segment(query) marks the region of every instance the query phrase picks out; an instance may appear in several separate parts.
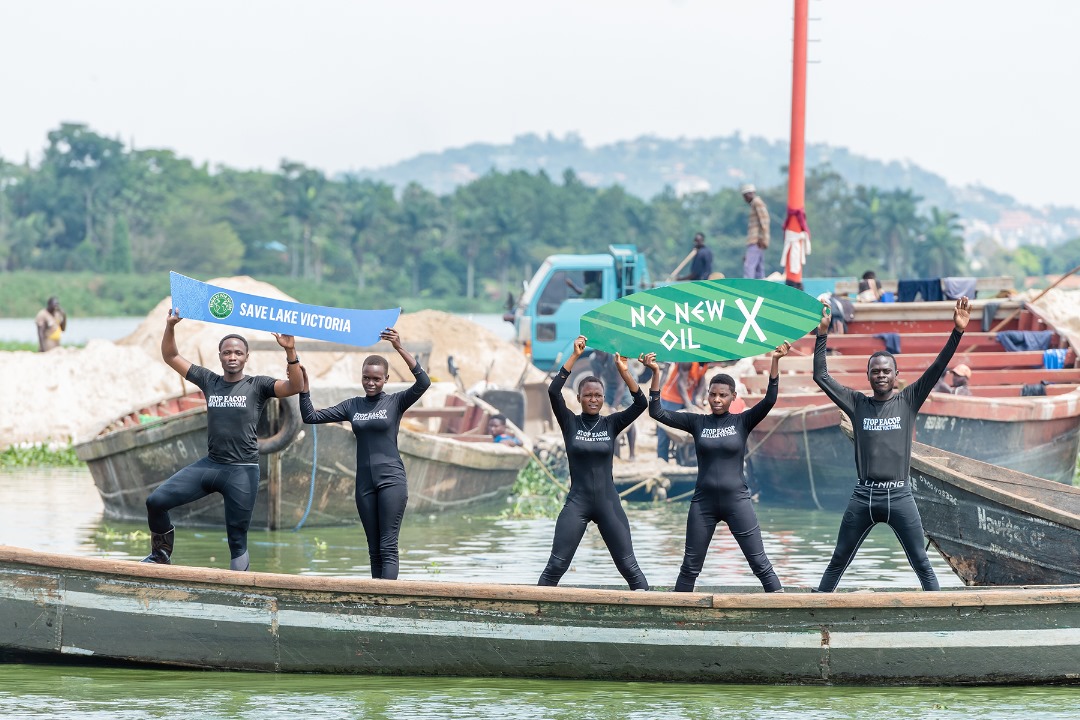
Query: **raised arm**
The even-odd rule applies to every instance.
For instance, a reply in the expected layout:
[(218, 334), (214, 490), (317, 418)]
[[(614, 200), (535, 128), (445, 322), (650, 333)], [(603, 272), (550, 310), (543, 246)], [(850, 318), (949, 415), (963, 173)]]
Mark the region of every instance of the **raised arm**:
[(854, 402), (854, 391), (842, 385), (830, 376), (827, 369), (826, 354), (826, 349), (828, 328), (831, 320), (831, 309), (828, 302), (824, 302), (822, 309), (822, 318), (817, 329), (817, 337), (815, 345), (813, 365), (813, 375), (815, 382), (836, 405), (849, 416), (853, 416)]
[(574, 365), (585, 349), (587, 340), (582, 334), (575, 339), (571, 354), (549, 385), (548, 392), (553, 412), (561, 428), (572, 415), (566, 406), (562, 391), (566, 381), (572, 371)]
[(414, 384), (401, 395), (401, 409), (403, 410), (415, 404), (431, 385), (430, 378), (410, 352), (403, 347), (399, 333), (393, 328), (386, 328), (380, 335), (380, 339), (389, 342), (409, 368), (414, 376)]
[(771, 354), (771, 365), (768, 385), (766, 393), (762, 400), (743, 413), (746, 417), (747, 427), (751, 429), (761, 422), (775, 404), (778, 394), (779, 360), (790, 352), (790, 343), (786, 342), (776, 348)]
[(170, 308), (161, 343), (161, 352), (164, 361), (182, 377), (186, 378), (192, 363), (180, 356), (176, 342), (174, 327), (182, 320), (178, 310)]
[(945, 345), (935, 360), (924, 372), (919, 379), (905, 390), (912, 393), (912, 404), (917, 410), (926, 399), (936, 383), (946, 369), (957, 348), (970, 319), (970, 300), (965, 296), (956, 300), (954, 312), (954, 328)]
[(670, 412), (664, 409), (661, 404), (659, 391), (660, 385), (660, 369), (654, 352), (639, 356), (639, 361), (652, 370), (652, 379), (650, 384), (649, 411), (650, 417), (664, 425), (689, 432), (692, 431), (693, 421), (695, 415), (690, 413)]
[(286, 350), (287, 364), (286, 368), (287, 380), (276, 380), (274, 386), (274, 393), (276, 397), (281, 398), (292, 396), (302, 391), (304, 386), (305, 378), (295, 351), (295, 336), (273, 333), (279, 345)]
[(617, 353), (614, 356), (615, 364), (623, 380), (632, 394), (633, 402), (629, 407), (612, 414), (616, 433), (620, 432), (634, 422), (648, 407), (648, 403), (636, 380), (630, 372), (628, 367), (627, 358)]

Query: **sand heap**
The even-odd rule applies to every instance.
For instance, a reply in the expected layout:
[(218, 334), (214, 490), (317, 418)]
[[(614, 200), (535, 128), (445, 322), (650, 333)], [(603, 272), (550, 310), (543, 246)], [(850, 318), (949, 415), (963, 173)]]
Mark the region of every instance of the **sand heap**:
[[(160, 342), (171, 300), (165, 297), (131, 335), (115, 343), (99, 340), (92, 341), (84, 348), (60, 348), (48, 353), (0, 352), (0, 374), (16, 379), (12, 402), (0, 403), (0, 449), (16, 443), (72, 440), (76, 443), (92, 437), (117, 417), (137, 409), (195, 389), (164, 364), (160, 356)], [(396, 326), (406, 345), (431, 343), (426, 367), (434, 378), (448, 380), (447, 356), (453, 355), (466, 388), (488, 379), (491, 384), (512, 388), (524, 373), (528, 382), (545, 379), (542, 373), (531, 366), (519, 349), (473, 322), (447, 313), (426, 311), (401, 315)], [(220, 372), (216, 347), (221, 337), (233, 331), (243, 335), (252, 343), (276, 343), (271, 333), (195, 321), (182, 321), (176, 326), (177, 347), (184, 358)], [(319, 342), (298, 337), (299, 357), (308, 371), (313, 386), (358, 386), (367, 352), (315, 352)], [(263, 374), (285, 378), (285, 352), (274, 344), (271, 350), (254, 350), (246, 368), (247, 374)], [(211, 279), (208, 283), (250, 294), (286, 300), (295, 300), (271, 285), (245, 276)], [(377, 352), (391, 360), (391, 380), (411, 379), (411, 374), (389, 344), (381, 343)]]

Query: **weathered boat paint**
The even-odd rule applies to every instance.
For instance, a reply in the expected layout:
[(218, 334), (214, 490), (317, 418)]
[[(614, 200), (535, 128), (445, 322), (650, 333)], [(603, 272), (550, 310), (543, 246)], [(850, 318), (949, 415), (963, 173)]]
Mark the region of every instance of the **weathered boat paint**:
[(913, 452), (911, 472), (912, 486), (921, 513), (925, 534), (961, 579), (968, 585), (1065, 584), (1080, 583), (1080, 489), (980, 462), (917, 443)]
[(562, 678), (705, 682), (901, 684), (1080, 682), (1080, 587), (968, 589), (928, 593), (909, 591), (767, 594), (751, 592), (678, 593), (293, 576), (168, 566), (54, 555), (0, 546), (0, 649), (6, 656), (134, 662), (169, 666), (251, 671)]

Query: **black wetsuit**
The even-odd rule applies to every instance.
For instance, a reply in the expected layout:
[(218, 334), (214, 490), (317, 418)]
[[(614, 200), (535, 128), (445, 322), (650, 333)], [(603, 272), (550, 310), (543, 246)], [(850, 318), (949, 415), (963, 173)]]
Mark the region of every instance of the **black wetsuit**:
[(725, 521), (754, 573), (768, 592), (780, 591), (782, 586), (764, 550), (760, 528), (743, 472), (747, 441), (751, 432), (773, 407), (777, 399), (778, 378), (770, 378), (766, 395), (760, 402), (742, 413), (726, 413), (722, 415), (666, 411), (661, 404), (659, 391), (650, 392), (650, 416), (664, 425), (688, 432), (693, 436), (698, 464), (698, 478), (688, 514), (684, 558), (675, 587), (676, 592), (693, 592), (717, 524)]
[(562, 389), (570, 373), (563, 367), (549, 386), (550, 401), (563, 435), (570, 472), (571, 484), (564, 506), (557, 519), (550, 558), (540, 577), (538, 586), (556, 586), (569, 567), (589, 521), (595, 522), (616, 566), (631, 588), (647, 590), (649, 586), (635, 558), (628, 521), (612, 478), (613, 459), (618, 434), (630, 425), (647, 407), (646, 395), (639, 389), (633, 397), (633, 404), (627, 409), (608, 415), (574, 415), (568, 409), (562, 396)]
[(146, 502), (150, 531), (164, 535), (173, 528), (168, 510), (193, 502), (214, 492), (223, 495), (228, 542), (234, 569), (247, 570), (247, 534), (259, 487), (259, 467), (258, 440), (256, 426), (266, 401), (274, 395), (275, 379), (267, 376), (245, 376), (237, 382), (226, 382), (223, 377), (201, 366), (192, 364), (185, 378), (201, 389), (207, 401), (207, 417), (208, 455), (177, 472), (151, 493)]
[(397, 445), (400, 421), (405, 410), (417, 402), (432, 383), (418, 362), (412, 370), (415, 380), (413, 385), (406, 390), (391, 394), (380, 392), (376, 397), (356, 396), (330, 408), (314, 411), (309, 393), (300, 393), (300, 408), (303, 421), (310, 424), (350, 421), (356, 440), (356, 473), (355, 502), (365, 532), (369, 554), (372, 578), (397, 579), (399, 567), (398, 536), (408, 497), (405, 469)]
[(924, 590), (939, 590), (939, 585), (925, 549), (921, 518), (911, 492), (909, 472), (916, 415), (958, 347), (962, 333), (954, 329), (947, 342), (935, 360), (919, 379), (885, 401), (880, 401), (838, 383), (828, 373), (826, 363), (826, 335), (817, 336), (814, 358), (814, 378), (817, 384), (852, 421), (858, 481), (842, 520), (834, 553), (818, 587), (821, 592), (832, 592), (875, 523), (886, 522), (897, 536)]

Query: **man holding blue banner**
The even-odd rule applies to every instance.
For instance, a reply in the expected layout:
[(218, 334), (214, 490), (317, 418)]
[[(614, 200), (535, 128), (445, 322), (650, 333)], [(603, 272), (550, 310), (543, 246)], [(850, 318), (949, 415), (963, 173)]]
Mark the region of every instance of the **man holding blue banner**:
[(215, 492), (222, 494), (225, 506), (226, 528), (231, 557), (230, 570), (249, 570), (247, 534), (259, 487), (259, 456), (256, 426), (266, 401), (272, 397), (285, 398), (299, 393), (303, 387), (303, 376), (292, 335), (273, 333), (287, 356), (287, 381), (279, 380), (266, 376), (246, 376), (243, 371), (249, 356), (248, 342), (241, 335), (228, 334), (219, 342), (219, 357), (224, 374), (220, 375), (186, 360), (179, 354), (174, 327), (181, 319), (179, 310), (170, 309), (161, 344), (162, 357), (171, 368), (201, 389), (207, 402), (208, 456), (178, 471), (155, 490), (146, 501), (151, 540), (151, 553), (142, 562), (170, 564), (174, 545), (174, 531), (168, 510), (195, 501)]

